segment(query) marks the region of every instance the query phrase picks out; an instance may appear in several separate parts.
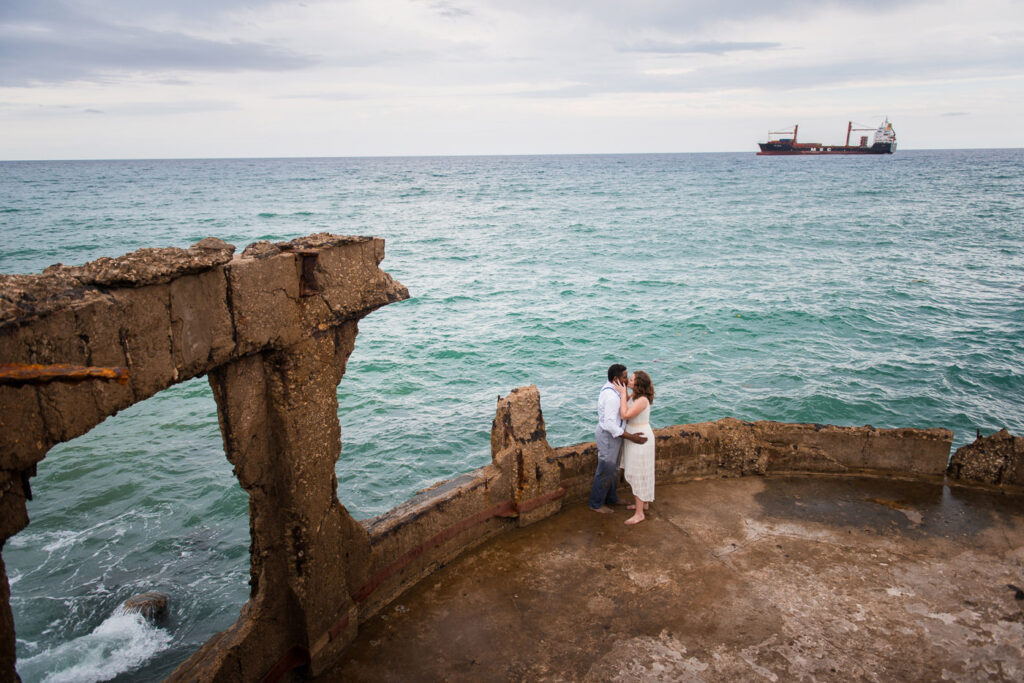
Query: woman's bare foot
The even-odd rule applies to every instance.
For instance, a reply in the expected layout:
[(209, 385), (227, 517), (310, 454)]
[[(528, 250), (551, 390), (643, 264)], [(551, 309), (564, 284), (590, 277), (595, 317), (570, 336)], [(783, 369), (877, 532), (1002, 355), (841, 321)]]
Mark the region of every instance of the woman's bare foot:
[[(627, 506), (627, 509), (631, 510), (635, 510), (636, 509), (636, 505), (635, 504), (631, 504)], [(644, 502), (643, 508), (645, 511), (649, 509), (649, 502)]]
[(624, 524), (630, 525), (634, 525), (639, 523), (645, 520), (645, 517), (641, 514), (639, 515), (635, 515), (626, 520)]

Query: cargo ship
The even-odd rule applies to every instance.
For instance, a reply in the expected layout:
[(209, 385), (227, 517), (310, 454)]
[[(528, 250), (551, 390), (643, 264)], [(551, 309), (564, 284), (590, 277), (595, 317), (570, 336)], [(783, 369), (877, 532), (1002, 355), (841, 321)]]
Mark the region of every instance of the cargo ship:
[[(757, 155), (854, 154), (892, 154), (896, 149), (896, 135), (891, 123), (886, 119), (876, 128), (853, 128), (853, 121), (849, 122), (845, 145), (826, 145), (816, 142), (797, 142), (798, 125), (794, 125), (792, 131), (769, 131), (767, 142), (759, 143), (760, 150)], [(868, 135), (861, 135), (858, 145), (849, 145), (852, 132), (870, 131), (875, 130), (872, 144), (868, 146)]]

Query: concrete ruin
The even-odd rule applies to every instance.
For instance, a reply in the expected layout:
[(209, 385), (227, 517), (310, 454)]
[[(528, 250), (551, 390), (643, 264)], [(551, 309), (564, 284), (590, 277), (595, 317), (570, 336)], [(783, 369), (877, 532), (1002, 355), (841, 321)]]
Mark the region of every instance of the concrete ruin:
[(1014, 437), (1005, 428), (987, 437), (983, 437), (979, 434), (975, 442), (959, 448), (951, 458), (947, 472), (950, 478), (961, 481), (1007, 487), (1024, 487), (1024, 437)]
[[(26, 509), (37, 464), (52, 446), (80, 435), (111, 415), (175, 383), (207, 374), (215, 396), (226, 455), (250, 501), (251, 595), (235, 625), (211, 639), (172, 674), (169, 680), (235, 681), (270, 680), (324, 675), (356, 635), (359, 627), (412, 586), (470, 548), (513, 528), (532, 525), (586, 499), (597, 458), (593, 442), (553, 449), (548, 443), (537, 387), (519, 387), (498, 400), (491, 436), (492, 463), (426, 490), (366, 524), (353, 519), (338, 499), (335, 466), (341, 449), (337, 389), (356, 339), (358, 320), (379, 307), (409, 297), (406, 289), (378, 267), (384, 255), (383, 239), (321, 234), (279, 244), (255, 243), (237, 257), (233, 247), (210, 237), (187, 249), (149, 249), (79, 267), (53, 266), (37, 276), (2, 276), (0, 283), (0, 500), (0, 545), (28, 524)], [(858, 475), (943, 482), (953, 434), (945, 429), (883, 429), (725, 420), (656, 430), (658, 484), (698, 479), (791, 474)], [(7, 577), (0, 559), (0, 679), (16, 679), (14, 628)], [(990, 484), (1013, 486), (1020, 483), (1019, 443), (1012, 477), (1005, 466)], [(947, 476), (979, 480), (967, 452)]]
[[(337, 500), (334, 468), (340, 452), (337, 388), (355, 341), (358, 320), (380, 306), (407, 298), (409, 292), (378, 267), (385, 254), (383, 239), (320, 234), (280, 244), (255, 243), (237, 257), (232, 246), (210, 237), (184, 249), (144, 249), (116, 259), (104, 258), (80, 267), (52, 266), (39, 275), (5, 275), (0, 283), (0, 435), (0, 544), (28, 524), (26, 506), (37, 464), (52, 446), (81, 435), (111, 415), (180, 381), (207, 374), (213, 387), (227, 456), (250, 499), (252, 595), (236, 625), (206, 645), (182, 667), (181, 678), (212, 680), (252, 680), (270, 671), (294, 649), (302, 651), (315, 671), (334, 658), (355, 631), (357, 613), (347, 578), (335, 569), (359, 563), (350, 549), (365, 546), (366, 533)], [(0, 679), (16, 678), (14, 629), (6, 572), (0, 564)]]

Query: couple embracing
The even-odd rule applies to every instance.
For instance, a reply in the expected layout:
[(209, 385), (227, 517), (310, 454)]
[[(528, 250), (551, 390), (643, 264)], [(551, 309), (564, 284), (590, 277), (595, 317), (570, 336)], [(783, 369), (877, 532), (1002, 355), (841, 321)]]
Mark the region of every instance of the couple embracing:
[(589, 499), (590, 508), (599, 513), (612, 513), (612, 506), (620, 504), (617, 494), (618, 472), (620, 465), (635, 497), (635, 504), (628, 507), (636, 512), (624, 523), (632, 525), (645, 520), (644, 512), (654, 498), (655, 458), (654, 435), (649, 423), (650, 406), (654, 398), (654, 387), (648, 374), (640, 370), (629, 376), (626, 366), (614, 364), (608, 368), (608, 380), (601, 389), (598, 402), (598, 426), (595, 433), (598, 452), (598, 463)]

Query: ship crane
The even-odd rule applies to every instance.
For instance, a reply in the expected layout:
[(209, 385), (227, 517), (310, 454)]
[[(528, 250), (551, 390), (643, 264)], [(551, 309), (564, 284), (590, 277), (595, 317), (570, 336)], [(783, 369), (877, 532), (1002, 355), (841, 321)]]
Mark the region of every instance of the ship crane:
[[(783, 135), (788, 134), (791, 132), (787, 129), (788, 130), (776, 131), (768, 131), (769, 141), (772, 135)], [(792, 142), (795, 143), (797, 142), (797, 136), (798, 124), (793, 126), (792, 133)]]
[[(876, 129), (874, 127), (868, 128), (852, 128), (853, 121), (849, 121), (848, 124), (848, 130), (846, 138), (846, 146), (848, 147), (850, 143), (850, 138), (851, 132), (856, 131), (873, 131)], [(863, 125), (862, 123), (857, 125)]]

